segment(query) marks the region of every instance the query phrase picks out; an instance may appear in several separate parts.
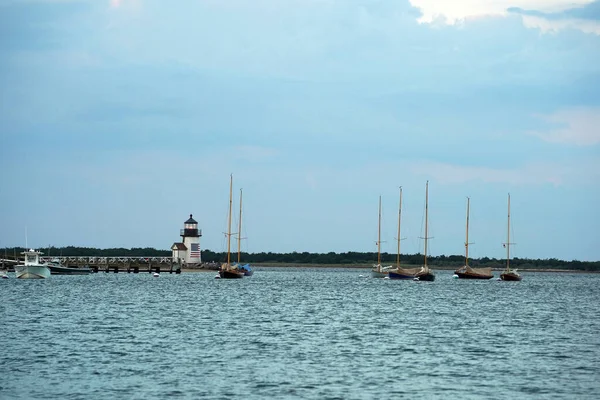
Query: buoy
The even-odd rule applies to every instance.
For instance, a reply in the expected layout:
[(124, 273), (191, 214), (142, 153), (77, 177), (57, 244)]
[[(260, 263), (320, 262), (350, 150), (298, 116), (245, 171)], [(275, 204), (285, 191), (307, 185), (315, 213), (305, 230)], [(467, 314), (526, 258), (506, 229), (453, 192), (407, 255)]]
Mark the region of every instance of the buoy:
[(219, 274), (218, 273), (215, 277), (215, 279), (220, 279), (221, 278)]
[(361, 274), (358, 276), (361, 277), (361, 278), (365, 276)]
[(460, 277), (456, 274), (455, 273), (452, 277), (452, 278), (457, 279)]
[(413, 281), (417, 281), (421, 280), (417, 277), (413, 278)]
[(160, 274), (156, 272), (154, 273), (153, 274), (154, 277), (159, 277), (160, 275)]
[(390, 279), (389, 276), (386, 276), (382, 279)]

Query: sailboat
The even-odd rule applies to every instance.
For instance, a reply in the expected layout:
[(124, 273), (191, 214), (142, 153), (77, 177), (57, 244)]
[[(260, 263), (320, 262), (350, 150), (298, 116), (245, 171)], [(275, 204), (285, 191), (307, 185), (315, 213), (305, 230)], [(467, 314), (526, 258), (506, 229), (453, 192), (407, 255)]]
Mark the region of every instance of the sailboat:
[(501, 280), (506, 281), (521, 281), (522, 277), (518, 273), (516, 269), (512, 270), (510, 268), (510, 244), (515, 244), (510, 242), (510, 193), (508, 196), (508, 213), (507, 236), (507, 242), (503, 244), (507, 250), (507, 259), (506, 268), (504, 272), (500, 276)]
[(491, 268), (472, 268), (468, 265), (469, 255), (468, 251), (469, 241), (469, 224), (470, 202), (470, 198), (467, 196), (466, 232), (465, 249), (465, 265), (459, 269), (455, 270), (455, 274), (457, 275), (459, 279), (481, 279), (485, 280), (493, 278), (493, 276)]
[(240, 279), (244, 277), (244, 272), (240, 271), (236, 266), (232, 266), (230, 263), (231, 237), (231, 224), (232, 202), (232, 183), (233, 179), (231, 174), (230, 179), (229, 204), (228, 222), (227, 243), (227, 263), (221, 266), (219, 270), (219, 277), (225, 279)]
[(42, 252), (31, 249), (22, 253), (25, 257), (24, 264), (19, 264), (14, 266), (16, 277), (22, 279), (41, 279), (50, 278), (51, 272), (47, 264), (40, 262), (40, 256)]
[(419, 270), (419, 268), (402, 268), (400, 265), (400, 247), (401, 235), (400, 235), (402, 203), (402, 187), (400, 187), (400, 193), (399, 210), (398, 217), (397, 248), (396, 269), (389, 270), (388, 273), (389, 278), (397, 280), (404, 279), (414, 279), (415, 275)]
[(422, 281), (435, 281), (435, 276), (432, 271), (428, 268), (427, 263), (427, 252), (428, 230), (428, 180), (426, 183), (426, 194), (425, 217), (425, 225), (424, 248), (424, 264), (419, 271), (415, 275), (415, 280)]
[(248, 263), (241, 266), (241, 236), (242, 232), (241, 228), (242, 224), (242, 189), (240, 189), (240, 203), (239, 220), (238, 227), (237, 244), (238, 248), (237, 261), (236, 267), (243, 272), (245, 276), (253, 276), (253, 271)]
[(371, 277), (376, 278), (383, 278), (387, 277), (387, 270), (391, 269), (388, 267), (382, 269), (381, 262), (381, 254), (380, 250), (381, 238), (381, 196), (379, 196), (379, 208), (378, 231), (377, 250), (378, 254), (377, 259), (377, 264), (372, 267), (371, 273)]

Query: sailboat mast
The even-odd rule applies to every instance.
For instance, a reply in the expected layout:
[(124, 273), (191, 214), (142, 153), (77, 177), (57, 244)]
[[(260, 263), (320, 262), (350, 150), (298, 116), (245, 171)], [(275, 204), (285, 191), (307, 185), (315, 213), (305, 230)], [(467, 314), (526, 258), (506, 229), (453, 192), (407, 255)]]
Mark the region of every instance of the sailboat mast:
[(382, 269), (380, 265), (381, 261), (380, 252), (380, 247), (381, 239), (380, 241), (381, 231), (381, 196), (379, 196), (379, 209), (378, 228), (378, 239), (377, 243), (378, 251), (378, 262), (377, 260), (378, 266), (378, 270)]
[(510, 194), (508, 194), (508, 216), (507, 221), (508, 219), (507, 230), (507, 241), (506, 245), (507, 251), (507, 272), (511, 269), (509, 268), (510, 256)]
[(425, 233), (424, 242), (424, 266), (427, 267), (427, 250), (428, 230), (428, 180), (426, 183), (426, 195), (425, 216)]
[(232, 203), (232, 173), (230, 176), (230, 183), (229, 204), (228, 225), (228, 233), (227, 260), (227, 266), (231, 265), (230, 264), (230, 260), (231, 240), (231, 225)]
[(241, 238), (242, 228), (241, 230), (242, 224), (242, 189), (240, 189), (240, 210), (239, 214), (238, 235), (238, 256), (237, 260), (238, 264), (240, 263), (241, 255)]
[(469, 219), (470, 203), (470, 199), (471, 198), (467, 197), (467, 208), (466, 227), (466, 231), (465, 252), (465, 266), (468, 266), (468, 261), (469, 255), (468, 251), (469, 239)]
[(400, 194), (399, 209), (398, 218), (397, 247), (397, 268), (401, 267), (400, 266), (400, 247), (401, 235), (400, 237), (401, 229), (400, 231), (401, 223), (401, 219), (402, 199), (402, 187), (400, 187)]

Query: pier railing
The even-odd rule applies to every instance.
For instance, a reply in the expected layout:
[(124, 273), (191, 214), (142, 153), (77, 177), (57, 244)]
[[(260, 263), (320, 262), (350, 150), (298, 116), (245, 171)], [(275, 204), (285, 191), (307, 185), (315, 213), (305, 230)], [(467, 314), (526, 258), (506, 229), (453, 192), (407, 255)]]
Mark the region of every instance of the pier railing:
[(127, 265), (128, 264), (162, 264), (169, 265), (178, 263), (178, 260), (174, 260), (173, 257), (122, 257), (118, 256), (114, 257), (98, 257), (90, 256), (92, 257), (70, 256), (66, 257), (56, 256), (41, 256), (39, 260), (43, 263), (58, 259), (63, 264), (87, 265), (90, 266), (98, 265), (99, 266), (121, 264)]

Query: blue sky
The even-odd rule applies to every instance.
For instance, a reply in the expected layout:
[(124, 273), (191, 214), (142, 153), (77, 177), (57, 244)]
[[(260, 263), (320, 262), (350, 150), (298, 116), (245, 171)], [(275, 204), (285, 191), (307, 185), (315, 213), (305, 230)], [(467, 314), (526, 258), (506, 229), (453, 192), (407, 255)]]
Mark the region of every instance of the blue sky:
[(471, 256), (504, 257), (507, 194), (511, 192), (515, 257), (600, 260), (600, 1), (582, 0), (397, 0), (205, 0), (169, 2), (154, 0), (0, 0), (0, 168), (2, 175), (0, 214), (0, 247), (24, 245), (26, 226), (29, 246), (151, 247), (168, 249), (191, 212), (203, 230), (202, 248), (223, 251), (227, 216), (229, 174), (234, 174), (235, 207), (239, 188), (244, 187), (244, 251), (376, 251), (378, 195), (383, 196), (383, 251), (394, 252), (399, 186), (403, 186), (402, 250), (411, 254), (422, 250), (425, 181), (430, 180), (431, 254), (463, 254), (466, 196), (471, 196)]

